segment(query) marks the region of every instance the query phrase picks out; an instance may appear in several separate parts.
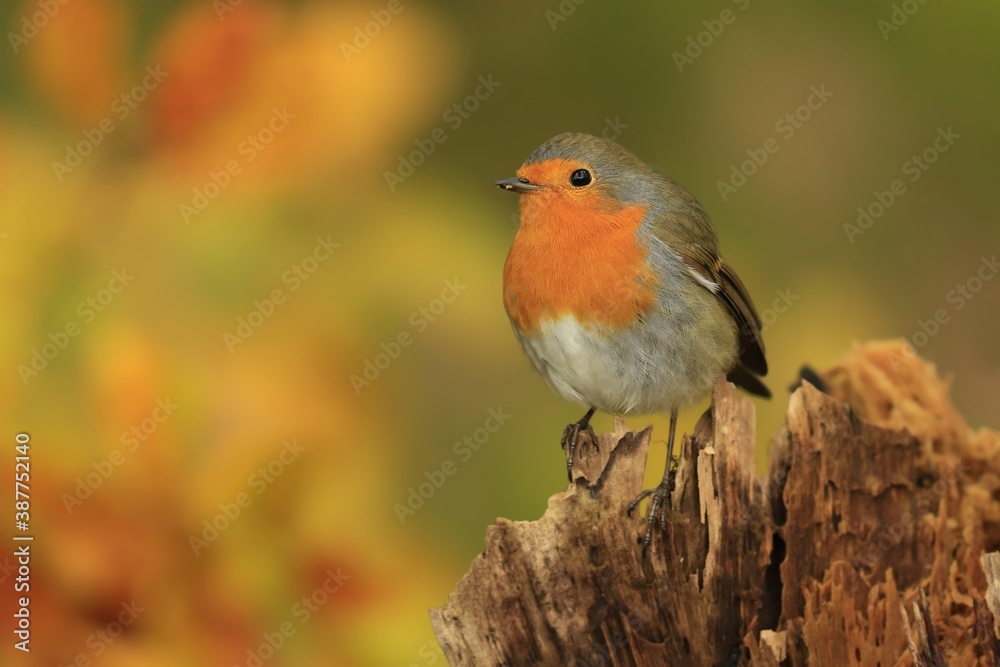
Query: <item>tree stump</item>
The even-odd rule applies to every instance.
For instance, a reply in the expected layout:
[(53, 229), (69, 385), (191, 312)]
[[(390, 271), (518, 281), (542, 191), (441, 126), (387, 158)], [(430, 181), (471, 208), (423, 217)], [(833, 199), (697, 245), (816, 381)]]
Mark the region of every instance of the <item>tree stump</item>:
[(1000, 552), (1000, 512), (1000, 435), (990, 430), (971, 431), (949, 402), (946, 383), (902, 341), (857, 345), (842, 363), (822, 374), (827, 394), (805, 382), (790, 396), (785, 426), (772, 440), (770, 469), (764, 478), (754, 472), (755, 416), (752, 402), (724, 380), (714, 389), (712, 406), (681, 444), (681, 459), (665, 530), (658, 526), (646, 558), (641, 549), (646, 519), (626, 514), (627, 505), (640, 492), (651, 429), (631, 434), (618, 419), (613, 433), (599, 435), (599, 447), (580, 444), (573, 484), (550, 498), (545, 515), (533, 522), (498, 521), (487, 530), (486, 547), (442, 607), (431, 611), (433, 630), (452, 665), (632, 665), (893, 667), (904, 666), (1000, 667)]

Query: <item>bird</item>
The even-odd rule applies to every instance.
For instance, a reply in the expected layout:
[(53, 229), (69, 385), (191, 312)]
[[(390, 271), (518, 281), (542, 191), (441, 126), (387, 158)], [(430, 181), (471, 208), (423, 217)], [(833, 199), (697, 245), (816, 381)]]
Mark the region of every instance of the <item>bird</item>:
[(495, 186), (519, 195), (519, 221), (503, 270), (503, 302), (515, 336), (526, 357), (557, 396), (588, 408), (584, 417), (564, 429), (561, 444), (566, 452), (568, 475), (572, 484), (574, 452), (582, 434), (598, 445), (590, 421), (596, 411), (622, 416), (669, 412), (668, 456), (662, 481), (655, 488), (642, 491), (627, 509), (629, 514), (649, 496), (644, 552), (649, 547), (656, 519), (664, 527), (674, 481), (673, 452), (678, 412), (709, 394), (721, 375), (755, 396), (771, 397), (762, 379), (768, 371), (760, 319), (745, 285), (721, 256), (714, 227), (698, 200), (678, 183), (655, 170), (617, 142), (585, 133), (568, 132), (553, 137), (534, 150), (512, 177), (497, 181)]

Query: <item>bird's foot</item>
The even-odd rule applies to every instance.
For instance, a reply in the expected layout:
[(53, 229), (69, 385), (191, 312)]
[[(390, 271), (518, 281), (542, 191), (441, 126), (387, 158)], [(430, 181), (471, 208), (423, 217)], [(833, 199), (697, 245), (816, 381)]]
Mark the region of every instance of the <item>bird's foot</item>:
[(647, 497), (651, 497), (646, 516), (647, 528), (643, 543), (643, 556), (645, 556), (652, 540), (654, 523), (658, 521), (662, 530), (667, 530), (667, 522), (666, 518), (670, 500), (670, 496), (674, 489), (677, 470), (670, 462), (671, 467), (667, 475), (656, 488), (643, 490), (628, 507), (627, 513), (630, 517), (637, 506)]
[(589, 437), (591, 442), (596, 450), (598, 447), (598, 441), (595, 432), (589, 423), (589, 419), (586, 417), (579, 421), (568, 425), (564, 430), (561, 441), (561, 445), (566, 452), (567, 470), (569, 480), (571, 484), (573, 480), (573, 468), (575, 452), (580, 434), (584, 433)]

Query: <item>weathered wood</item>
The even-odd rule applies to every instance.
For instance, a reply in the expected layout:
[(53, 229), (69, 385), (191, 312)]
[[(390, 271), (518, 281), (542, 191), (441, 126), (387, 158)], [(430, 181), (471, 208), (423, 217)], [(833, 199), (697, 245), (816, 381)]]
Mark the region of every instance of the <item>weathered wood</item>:
[(639, 544), (647, 526), (643, 518), (626, 516), (625, 507), (640, 492), (650, 429), (632, 435), (617, 421), (615, 433), (601, 436), (599, 451), (582, 445), (575, 483), (566, 491), (552, 497), (542, 519), (534, 523), (500, 520), (487, 531), (487, 547), (443, 608), (432, 612), (433, 626), (451, 663), (458, 665), (601, 665), (667, 664), (679, 656), (696, 665), (724, 664), (739, 647), (743, 634), (742, 619), (758, 605), (767, 549), (761, 487), (753, 475), (754, 417), (752, 404), (727, 382), (717, 386), (712, 417), (701, 421), (694, 436), (682, 440), (682, 459), (672, 500), (669, 531), (657, 533), (648, 559), (643, 560)]
[(989, 665), (1000, 638), (1000, 554), (983, 555), (1000, 548), (1000, 436), (990, 431), (971, 432), (949, 403), (946, 384), (902, 342), (859, 345), (846, 360), (823, 375), (829, 395), (805, 383), (790, 398), (785, 427), (773, 439), (769, 474), (761, 479), (754, 472), (755, 417), (752, 403), (724, 381), (715, 388), (712, 408), (682, 441), (681, 461), (665, 530), (658, 530), (647, 559), (639, 546), (646, 522), (624, 510), (640, 489), (651, 430), (629, 434), (617, 419), (615, 432), (599, 436), (599, 448), (580, 445), (574, 484), (551, 498), (543, 518), (533, 522), (499, 521), (487, 531), (486, 547), (442, 608), (431, 611), (433, 627), (448, 659), (455, 665), (745, 665), (776, 667), (811, 665), (887, 667), (909, 665)]
[(980, 642), (989, 667), (1000, 667), (1000, 551), (982, 555), (981, 562), (987, 585), (985, 596), (985, 606), (976, 601), (975, 607), (977, 624), (976, 629), (976, 635)]

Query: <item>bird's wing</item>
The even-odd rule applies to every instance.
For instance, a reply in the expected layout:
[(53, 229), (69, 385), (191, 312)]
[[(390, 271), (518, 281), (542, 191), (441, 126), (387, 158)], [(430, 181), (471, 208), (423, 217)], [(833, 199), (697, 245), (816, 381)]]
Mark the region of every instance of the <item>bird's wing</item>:
[(738, 326), (739, 364), (752, 374), (762, 376), (767, 374), (767, 365), (761, 331), (761, 322), (746, 288), (733, 269), (724, 262), (717, 249), (717, 239), (708, 218), (696, 200), (675, 183), (669, 182), (671, 186), (667, 191), (667, 212), (653, 218), (652, 230), (657, 237), (676, 252), (687, 265), (696, 281), (721, 300)]
[(718, 288), (711, 290), (724, 304), (738, 326), (739, 354), (739, 362), (753, 373), (763, 376), (767, 374), (767, 365), (761, 331), (761, 323), (747, 290), (733, 269), (725, 263), (715, 250), (696, 245), (690, 245), (675, 249), (689, 267), (704, 280), (715, 284)]

